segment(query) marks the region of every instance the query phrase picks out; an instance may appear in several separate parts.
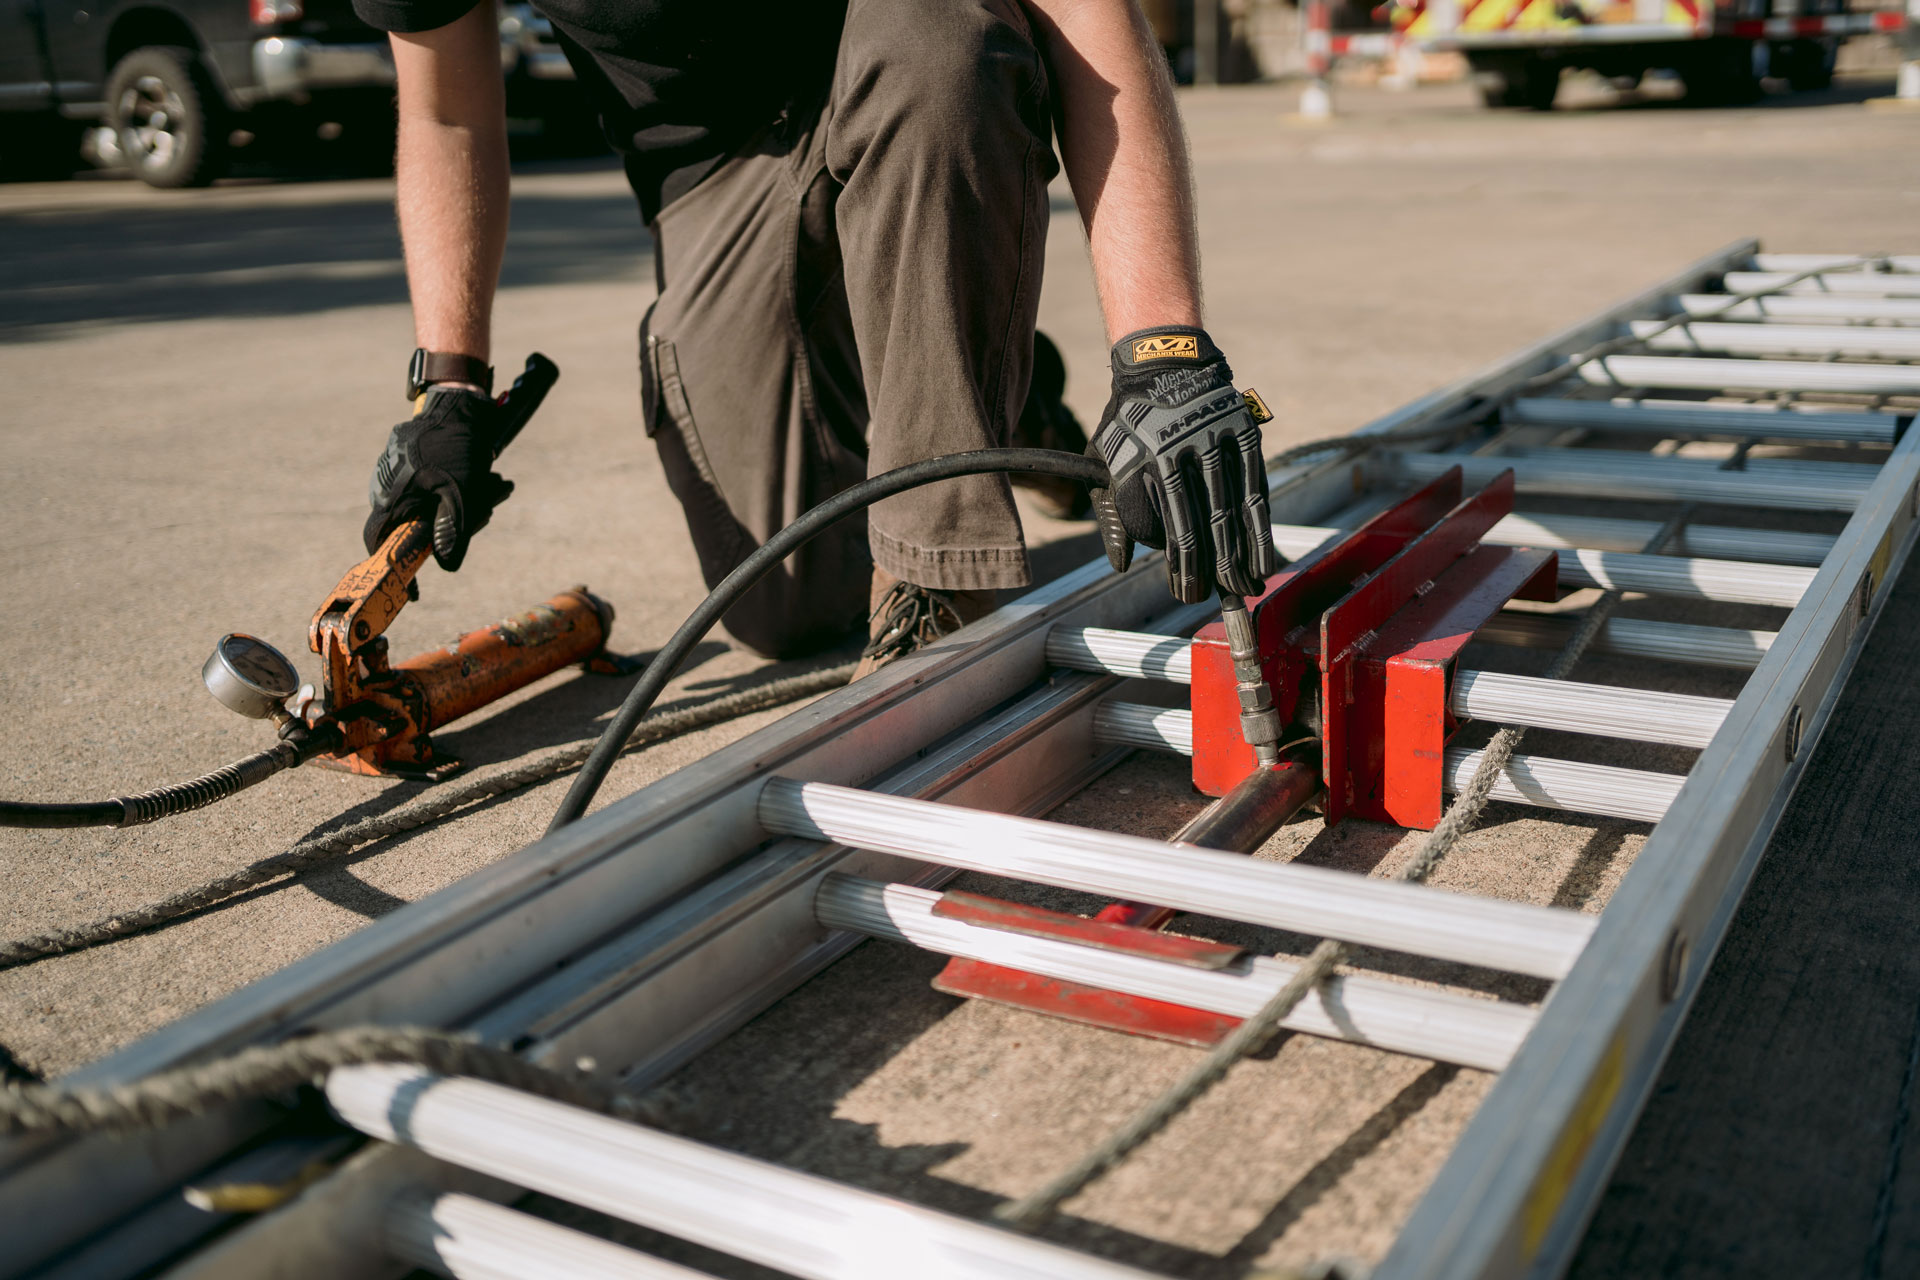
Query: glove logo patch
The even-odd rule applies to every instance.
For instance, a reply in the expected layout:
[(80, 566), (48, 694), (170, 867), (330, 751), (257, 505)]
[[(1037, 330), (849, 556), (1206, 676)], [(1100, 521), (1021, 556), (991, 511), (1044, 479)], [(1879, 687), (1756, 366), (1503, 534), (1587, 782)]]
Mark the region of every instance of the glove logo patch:
[(1198, 359), (1198, 336), (1190, 335), (1161, 335), (1136, 339), (1132, 345), (1132, 359), (1135, 363), (1168, 358)]
[(1239, 395), (1230, 388), (1228, 393), (1184, 415), (1169, 425), (1159, 428), (1156, 434), (1156, 443), (1163, 444), (1169, 442), (1201, 420), (1242, 403)]

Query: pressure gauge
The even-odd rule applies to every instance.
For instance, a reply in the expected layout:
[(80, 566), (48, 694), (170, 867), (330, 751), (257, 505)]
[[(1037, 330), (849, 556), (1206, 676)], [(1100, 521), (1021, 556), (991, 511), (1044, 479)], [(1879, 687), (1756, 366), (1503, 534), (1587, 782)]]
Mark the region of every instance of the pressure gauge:
[(265, 719), (284, 709), (282, 704), (300, 687), (297, 669), (278, 649), (264, 641), (246, 634), (236, 633), (225, 636), (203, 666), (202, 677), (207, 688), (222, 705), (248, 718)]

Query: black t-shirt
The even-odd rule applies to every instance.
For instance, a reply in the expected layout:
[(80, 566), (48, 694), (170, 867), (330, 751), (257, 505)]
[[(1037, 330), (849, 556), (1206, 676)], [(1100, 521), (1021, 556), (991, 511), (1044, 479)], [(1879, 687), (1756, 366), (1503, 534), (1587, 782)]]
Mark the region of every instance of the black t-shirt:
[[(557, 39), (605, 123), (610, 140), (622, 153), (645, 218), (651, 220), (664, 205), (689, 189), (721, 159), (791, 104), (820, 97), (830, 77), (846, 0), (542, 0), (536, 7), (550, 19)], [(445, 26), (470, 12), (477, 0), (352, 0), (361, 19), (382, 30), (412, 34)]]

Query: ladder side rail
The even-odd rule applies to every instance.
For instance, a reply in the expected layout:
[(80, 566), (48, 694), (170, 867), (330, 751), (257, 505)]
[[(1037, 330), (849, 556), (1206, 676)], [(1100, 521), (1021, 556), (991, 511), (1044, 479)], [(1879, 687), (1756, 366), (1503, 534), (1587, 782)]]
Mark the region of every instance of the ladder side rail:
[(1884, 583), (1906, 563), (1915, 539), (1915, 506), (1920, 478), (1920, 440), (1908, 436), (1896, 449), (1809, 591), (1736, 701), (1721, 733), (1705, 752), (1603, 912), (1593, 942), (1543, 1010), (1539, 1027), (1491, 1090), (1375, 1274), (1381, 1280), (1556, 1275), (1568, 1262), (1689, 1006), (1885, 597)]

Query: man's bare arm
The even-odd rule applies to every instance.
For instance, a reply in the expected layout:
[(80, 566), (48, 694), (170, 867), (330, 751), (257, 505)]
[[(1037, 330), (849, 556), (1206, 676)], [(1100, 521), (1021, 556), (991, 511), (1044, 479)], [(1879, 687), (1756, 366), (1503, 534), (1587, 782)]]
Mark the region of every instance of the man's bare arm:
[(490, 315), (508, 228), (509, 186), (503, 86), (495, 11), (491, 0), (482, 0), (465, 16), (433, 32), (391, 35), (398, 85), (397, 204), (418, 346), (490, 359)]
[(1089, 237), (1093, 269), (1110, 340), (1154, 325), (1201, 325), (1199, 263), (1190, 164), (1166, 63), (1138, 5), (1131, 0), (1024, 0), (1038, 27), (1052, 79), (1064, 166)]

